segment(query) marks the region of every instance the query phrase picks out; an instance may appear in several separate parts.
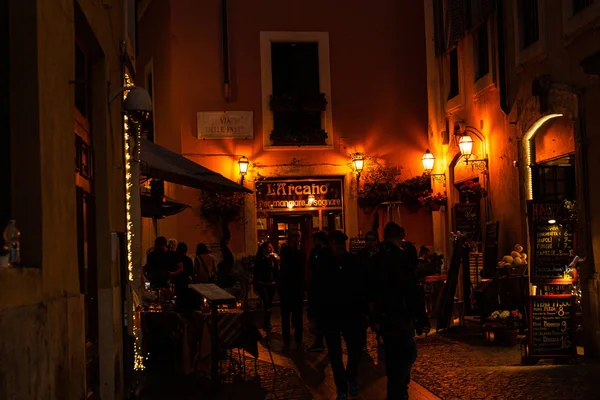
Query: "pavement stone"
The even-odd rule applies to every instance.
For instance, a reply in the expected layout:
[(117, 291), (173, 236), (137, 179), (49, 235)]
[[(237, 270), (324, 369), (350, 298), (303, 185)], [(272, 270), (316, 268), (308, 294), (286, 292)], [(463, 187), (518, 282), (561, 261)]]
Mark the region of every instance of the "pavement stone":
[(600, 365), (595, 363), (587, 363), (580, 359), (574, 360), (568, 364), (558, 365), (548, 361), (540, 361), (536, 366), (525, 366), (520, 363), (520, 346), (510, 348), (486, 345), (477, 331), (469, 331), (446, 335), (436, 334), (427, 337), (417, 338), (419, 357), (413, 369), (413, 379), (444, 400), (462, 399), (467, 400), (489, 400), (554, 400), (575, 399), (596, 400), (600, 399), (597, 382), (600, 377)]

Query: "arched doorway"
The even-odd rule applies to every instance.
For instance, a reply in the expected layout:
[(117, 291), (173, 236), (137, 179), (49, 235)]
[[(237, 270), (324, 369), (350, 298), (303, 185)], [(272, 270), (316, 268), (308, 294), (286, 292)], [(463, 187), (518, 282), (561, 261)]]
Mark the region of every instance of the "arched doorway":
[[(463, 303), (466, 315), (470, 315), (474, 311), (471, 306), (471, 295), (481, 281), (481, 272), (483, 268), (482, 235), (484, 223), (488, 214), (487, 200), (485, 195), (487, 191), (487, 155), (485, 137), (480, 131), (473, 127), (456, 124), (454, 140), (454, 156), (449, 166), (449, 177), (448, 194), (450, 210), (447, 216), (447, 223), (451, 231), (466, 234), (469, 246), (464, 251), (461, 258), (461, 265), (457, 287), (458, 297)], [(473, 141), (471, 153), (468, 158), (462, 155), (458, 143), (460, 136), (468, 135)]]

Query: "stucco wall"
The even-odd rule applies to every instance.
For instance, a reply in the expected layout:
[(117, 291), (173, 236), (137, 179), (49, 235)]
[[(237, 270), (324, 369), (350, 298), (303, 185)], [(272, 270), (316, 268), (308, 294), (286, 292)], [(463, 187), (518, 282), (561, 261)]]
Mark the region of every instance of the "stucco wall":
[[(74, 81), (75, 5), (74, 1), (11, 0), (11, 85), (12, 183), (11, 192), (14, 217), (22, 234), (22, 260), (26, 267), (0, 270), (0, 399), (80, 399), (85, 397), (85, 352), (84, 303), (80, 288), (77, 254), (74, 124)], [(113, 103), (109, 114), (107, 98), (107, 83), (113, 91), (121, 86), (121, 69), (117, 51), (122, 7), (115, 1), (109, 9), (101, 8), (94, 0), (77, 0), (99, 53), (98, 61), (92, 68), (90, 80), (90, 106), (94, 117), (91, 128), (93, 137), (97, 219), (96, 244), (99, 288), (118, 293), (119, 272), (112, 254), (111, 231), (124, 231), (124, 182), (120, 102)], [(121, 376), (115, 370), (115, 360), (121, 361), (120, 299), (115, 298), (116, 308), (110, 305), (99, 325), (111, 335), (100, 337), (102, 398), (119, 398)]]
[[(346, 225), (351, 236), (370, 225), (370, 217), (357, 219), (356, 203), (349, 190), (351, 180), (348, 153), (359, 150), (385, 164), (403, 165), (403, 179), (422, 174), (421, 158), (427, 146), (426, 127), (426, 89), (422, 6), (416, 2), (385, 0), (374, 2), (350, 2), (342, 7), (336, 1), (300, 0), (281, 2), (262, 0), (250, 2), (228, 2), (232, 97), (228, 104), (224, 99), (220, 12), (220, 5), (213, 1), (181, 0), (174, 2), (156, 0), (147, 9), (140, 22), (140, 64), (144, 65), (152, 58), (154, 63), (156, 96), (171, 96), (170, 105), (156, 103), (157, 143), (173, 150), (179, 150), (189, 158), (234, 180), (238, 180), (237, 161), (243, 154), (254, 164), (245, 180), (250, 188), (255, 176), (319, 176), (334, 175), (346, 177)], [(331, 87), (330, 105), (333, 118), (333, 150), (310, 150), (306, 148), (271, 151), (263, 150), (260, 39), (260, 31), (329, 32)], [(254, 140), (197, 140), (196, 113), (200, 111), (254, 111)], [(201, 240), (215, 243), (220, 237), (219, 227), (207, 226), (191, 208), (174, 218), (159, 222), (161, 234), (177, 236), (191, 246)], [(246, 207), (246, 238), (244, 242), (243, 221), (233, 227), (232, 251), (237, 254), (255, 252), (255, 224), (253, 198)], [(198, 191), (178, 187), (175, 198), (194, 207), (198, 207)], [(294, 166), (289, 165), (294, 157), (300, 161)], [(430, 215), (424, 215), (425, 223), (430, 224)], [(159, 84), (164, 85), (161, 94)]]

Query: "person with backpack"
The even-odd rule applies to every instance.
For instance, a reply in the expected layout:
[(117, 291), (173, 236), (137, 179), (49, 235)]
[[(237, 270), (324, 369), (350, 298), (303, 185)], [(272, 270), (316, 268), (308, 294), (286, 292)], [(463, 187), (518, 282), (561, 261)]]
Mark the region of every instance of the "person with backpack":
[(196, 255), (194, 259), (194, 274), (193, 283), (214, 283), (217, 269), (215, 259), (208, 248), (204, 243), (199, 243), (196, 248)]
[(430, 327), (422, 291), (420, 290), (413, 262), (413, 253), (404, 249), (404, 229), (394, 222), (390, 222), (384, 228), (384, 239), (376, 256), (375, 268), (371, 272), (369, 282), (370, 307), (372, 318), (373, 330), (379, 332), (384, 342), (384, 353), (387, 378), (387, 399), (391, 400), (402, 399), (408, 399), (408, 386), (410, 382), (410, 374), (412, 366), (417, 358), (417, 349), (415, 339), (415, 332), (419, 335), (429, 332)]

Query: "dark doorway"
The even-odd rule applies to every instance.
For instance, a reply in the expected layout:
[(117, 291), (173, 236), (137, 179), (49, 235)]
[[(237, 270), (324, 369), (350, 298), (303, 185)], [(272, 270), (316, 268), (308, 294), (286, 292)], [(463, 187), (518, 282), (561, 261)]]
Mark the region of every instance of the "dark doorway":
[(270, 234), (270, 240), (278, 253), (282, 245), (286, 243), (289, 232), (295, 229), (299, 231), (302, 235), (301, 244), (301, 249), (308, 253), (312, 248), (311, 237), (313, 230), (313, 217), (311, 213), (299, 214), (293, 214), (291, 215), (286, 213), (284, 214), (273, 214), (269, 216)]

